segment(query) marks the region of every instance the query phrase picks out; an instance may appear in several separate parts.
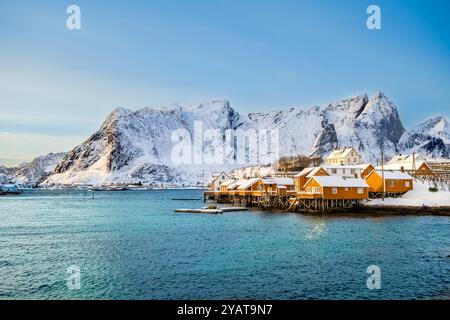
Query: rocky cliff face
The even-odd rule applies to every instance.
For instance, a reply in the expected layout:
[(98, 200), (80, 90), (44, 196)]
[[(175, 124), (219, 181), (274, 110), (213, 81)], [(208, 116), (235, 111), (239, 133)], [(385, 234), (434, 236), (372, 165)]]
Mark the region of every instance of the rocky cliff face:
[[(241, 115), (232, 109), (228, 101), (218, 100), (196, 105), (167, 107), (158, 110), (146, 108), (134, 112), (123, 108), (114, 109), (97, 132), (81, 144), (66, 154), (56, 167), (55, 172), (45, 179), (43, 185), (82, 183), (97, 184), (110, 183), (163, 182), (180, 184), (184, 183), (195, 184), (208, 180), (212, 171), (229, 170), (238, 167), (256, 165), (264, 165), (264, 163), (212, 164), (184, 164), (174, 163), (172, 155), (173, 148), (172, 133), (180, 129), (185, 130), (193, 142), (196, 138), (195, 131), (196, 124), (201, 123), (203, 133), (209, 129), (216, 129), (222, 136), (226, 136), (228, 131), (232, 132), (254, 130), (279, 130), (279, 156), (285, 156), (301, 154), (319, 156), (324, 156), (338, 146), (351, 146), (360, 151), (366, 161), (375, 162), (380, 156), (381, 144), (387, 157), (418, 147), (415, 141), (420, 141), (421, 150), (434, 152), (448, 142), (441, 137), (448, 137), (448, 125), (442, 124), (444, 120), (432, 122), (408, 132), (403, 127), (395, 104), (382, 93), (378, 92), (370, 98), (366, 95), (357, 96), (321, 106), (314, 106), (307, 108), (291, 108), (286, 110), (261, 113), (253, 113)], [(205, 155), (213, 154), (220, 144), (214, 140), (203, 142), (201, 149)], [(227, 159), (236, 159), (236, 146), (232, 141), (225, 152)], [(258, 136), (256, 141), (262, 143), (262, 137)], [(434, 136), (437, 140), (427, 139)], [(246, 150), (251, 149), (246, 144)]]

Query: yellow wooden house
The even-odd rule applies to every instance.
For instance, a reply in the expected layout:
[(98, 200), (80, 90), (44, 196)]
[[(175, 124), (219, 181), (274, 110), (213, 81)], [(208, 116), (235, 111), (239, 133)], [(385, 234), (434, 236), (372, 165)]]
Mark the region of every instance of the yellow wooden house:
[[(365, 179), (365, 180), (369, 186), (369, 192), (379, 193), (383, 192), (396, 194), (401, 193), (405, 193), (413, 189), (413, 178), (408, 174), (404, 172), (398, 171), (385, 171), (373, 170)], [(383, 174), (385, 182), (383, 190)]]
[(339, 176), (314, 176), (308, 180), (304, 187), (304, 191), (296, 194), (300, 198), (315, 198), (329, 200), (355, 200), (368, 199), (369, 187), (367, 183), (362, 178), (351, 178)]
[(310, 168), (305, 168), (299, 173), (294, 176), (294, 187), (296, 192), (300, 192), (304, 190), (304, 186), (305, 184), (311, 177), (316, 176), (328, 176), (329, 174), (325, 168), (321, 167), (308, 167)]

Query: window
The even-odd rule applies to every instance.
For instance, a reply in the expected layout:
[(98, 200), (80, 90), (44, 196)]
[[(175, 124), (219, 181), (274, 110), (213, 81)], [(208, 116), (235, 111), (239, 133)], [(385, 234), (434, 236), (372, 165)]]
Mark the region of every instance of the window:
[(226, 179), (225, 178), (224, 174), (223, 176), (222, 174), (222, 180)]
[(354, 169), (349, 170), (351, 171), (351, 174), (355, 174), (356, 172), (356, 170)]
[(311, 191), (311, 187), (308, 187), (307, 191), (310, 193)]
[(410, 182), (409, 181), (405, 181), (405, 185), (406, 187), (410, 187)]
[(363, 194), (364, 193), (364, 189), (362, 188), (358, 188), (357, 191), (358, 194)]
[(349, 190), (347, 186), (345, 189), (346, 192)]
[(337, 174), (337, 170), (336, 169), (332, 169), (332, 174)]
[(346, 174), (346, 169), (342, 169), (343, 174)]
[(332, 194), (337, 194), (337, 187), (333, 187), (332, 190)]
[(317, 186), (319, 187), (316, 187), (317, 194), (318, 193), (322, 192), (321, 191), (321, 187)]
[(395, 181), (393, 180), (389, 180), (389, 185), (392, 189), (395, 185)]
[(313, 187), (312, 188), (312, 193), (315, 193), (315, 189), (317, 188)]

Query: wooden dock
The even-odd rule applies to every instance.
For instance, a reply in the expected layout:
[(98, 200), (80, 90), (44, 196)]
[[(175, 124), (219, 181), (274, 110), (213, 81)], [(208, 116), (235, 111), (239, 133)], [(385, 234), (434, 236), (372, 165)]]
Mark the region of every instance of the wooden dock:
[(275, 193), (266, 193), (258, 191), (248, 192), (230, 193), (206, 191), (204, 195), (204, 201), (211, 201), (219, 203), (228, 203), (233, 205), (247, 208), (250, 207), (255, 207), (261, 210), (269, 211), (280, 210), (290, 212), (304, 212), (311, 213), (340, 211), (341, 212), (350, 211), (360, 206), (362, 200), (356, 199), (322, 199), (319, 194), (309, 194), (299, 195), (298, 193), (292, 192), (284, 195), (280, 195)]

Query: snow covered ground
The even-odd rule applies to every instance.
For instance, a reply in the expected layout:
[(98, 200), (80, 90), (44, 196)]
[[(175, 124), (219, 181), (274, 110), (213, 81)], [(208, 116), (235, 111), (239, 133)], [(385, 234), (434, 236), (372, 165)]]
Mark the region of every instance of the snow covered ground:
[(429, 206), (450, 206), (450, 192), (446, 191), (430, 192), (429, 190), (430, 184), (414, 181), (414, 189), (410, 191), (404, 195), (400, 198), (386, 198), (384, 201), (381, 199), (368, 200), (364, 205), (373, 206), (383, 205), (394, 206), (412, 206), (416, 207)]

